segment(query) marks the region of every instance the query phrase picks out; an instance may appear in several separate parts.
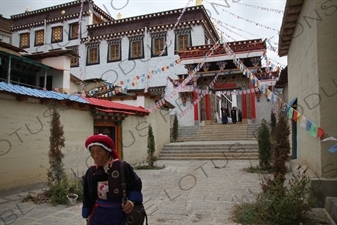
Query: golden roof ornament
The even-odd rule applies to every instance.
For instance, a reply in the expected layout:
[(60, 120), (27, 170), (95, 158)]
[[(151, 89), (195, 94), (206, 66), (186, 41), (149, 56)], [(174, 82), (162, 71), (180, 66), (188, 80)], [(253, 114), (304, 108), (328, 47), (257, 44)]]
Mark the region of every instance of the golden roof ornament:
[(202, 5), (202, 0), (196, 0), (196, 6)]
[(118, 19), (122, 19), (122, 14), (119, 12), (117, 15), (117, 19), (120, 20)]
[(29, 11), (29, 7), (27, 6), (26, 5), (25, 13), (28, 13)]

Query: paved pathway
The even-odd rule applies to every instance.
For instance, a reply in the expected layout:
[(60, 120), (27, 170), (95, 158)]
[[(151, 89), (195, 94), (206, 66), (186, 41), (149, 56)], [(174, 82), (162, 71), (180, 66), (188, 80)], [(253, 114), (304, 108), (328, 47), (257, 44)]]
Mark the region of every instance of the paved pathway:
[[(256, 194), (259, 190), (259, 175), (244, 172), (242, 169), (251, 165), (256, 165), (257, 161), (240, 160), (226, 161), (217, 160), (215, 161), (158, 161), (158, 165), (165, 165), (167, 168), (160, 170), (136, 170), (137, 174), (143, 179), (143, 192), (150, 225), (216, 225), (237, 224), (230, 221), (230, 211), (233, 203), (244, 197), (246, 199), (252, 199), (253, 197), (250, 190)], [(21, 202), (22, 198), (28, 194), (28, 189), (27, 192), (6, 196), (0, 197), (0, 224), (23, 225), (84, 225), (85, 221), (81, 217), (81, 202), (74, 206), (64, 206), (60, 205), (55, 207), (46, 203), (38, 205), (31, 202)], [(225, 165), (227, 167), (220, 169), (216, 169), (215, 166), (221, 167)]]

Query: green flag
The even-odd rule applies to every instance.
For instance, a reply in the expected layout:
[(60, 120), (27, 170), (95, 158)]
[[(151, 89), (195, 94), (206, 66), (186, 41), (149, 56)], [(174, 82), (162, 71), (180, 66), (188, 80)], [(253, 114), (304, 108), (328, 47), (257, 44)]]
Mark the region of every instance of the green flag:
[(317, 137), (318, 127), (316, 124), (312, 123), (312, 124), (309, 131), (308, 131), (310, 135), (315, 136), (313, 137)]

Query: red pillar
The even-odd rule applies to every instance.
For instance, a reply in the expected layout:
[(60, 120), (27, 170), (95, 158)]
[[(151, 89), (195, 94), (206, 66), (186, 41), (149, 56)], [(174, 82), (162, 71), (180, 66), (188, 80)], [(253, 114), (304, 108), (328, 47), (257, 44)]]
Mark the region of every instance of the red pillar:
[[(196, 104), (194, 104), (194, 119), (195, 121), (199, 121), (198, 110), (198, 103)], [(193, 100), (194, 103), (198, 98), (198, 93), (195, 91), (194, 90), (193, 97), (194, 102)]]
[[(251, 111), (252, 115), (251, 113), (252, 116), (252, 119), (255, 119), (256, 117), (256, 112), (255, 97), (255, 92), (253, 91), (252, 90), (250, 94), (251, 96), (251, 107), (252, 113)], [(254, 90), (254, 85), (252, 84), (250, 84), (250, 89), (253, 90)]]
[(205, 98), (206, 108), (205, 106), (206, 110), (206, 120), (211, 120), (211, 114), (210, 110), (211, 112), (210, 107), (211, 109), (210, 104), (210, 96), (208, 93), (206, 96), (205, 94)]

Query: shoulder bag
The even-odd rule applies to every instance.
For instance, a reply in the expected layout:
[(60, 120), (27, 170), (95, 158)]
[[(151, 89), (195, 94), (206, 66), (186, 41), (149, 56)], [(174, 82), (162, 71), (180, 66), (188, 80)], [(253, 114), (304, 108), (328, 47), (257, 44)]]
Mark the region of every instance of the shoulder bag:
[[(148, 220), (146, 212), (144, 207), (142, 203), (135, 203), (134, 206), (133, 210), (130, 213), (126, 214), (127, 218), (126, 225), (143, 225), (145, 220), (146, 220), (146, 223), (144, 224), (148, 225)], [(127, 200), (128, 200), (126, 191), (125, 172), (125, 161), (120, 160), (121, 180), (121, 184), (123, 192), (123, 201), (125, 204)]]

